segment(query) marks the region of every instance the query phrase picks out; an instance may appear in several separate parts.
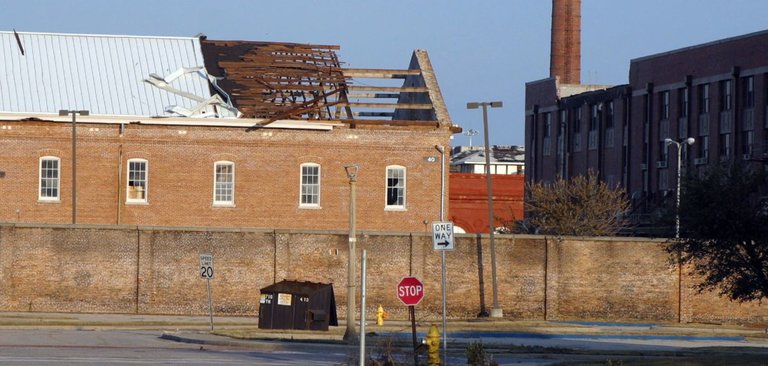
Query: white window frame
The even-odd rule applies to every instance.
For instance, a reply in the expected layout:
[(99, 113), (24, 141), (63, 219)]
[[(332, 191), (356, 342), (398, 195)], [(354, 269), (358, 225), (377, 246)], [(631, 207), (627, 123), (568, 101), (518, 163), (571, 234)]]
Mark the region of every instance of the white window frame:
[[(314, 163), (304, 163), (300, 165), (299, 207), (304, 208), (320, 208), (322, 168), (320, 164)], [(309, 182), (305, 183), (305, 168), (317, 168), (316, 178), (316, 182), (314, 183)], [(305, 195), (305, 188), (309, 189), (315, 187), (317, 188), (312, 190), (315, 191)], [(304, 201), (304, 197), (314, 197), (308, 202)]]
[[(133, 204), (148, 203), (148, 186), (149, 170), (148, 161), (145, 159), (135, 158), (137, 159), (128, 159), (126, 169), (127, 169), (126, 182), (126, 203)], [(143, 192), (143, 198), (132, 198), (132, 182), (139, 181), (131, 178), (131, 163), (144, 163)]]
[[(60, 202), (61, 188), (61, 158), (54, 156), (44, 156), (39, 159), (38, 199), (39, 201), (50, 202)], [(54, 178), (44, 176), (43, 171), (44, 167), (43, 166), (43, 161), (52, 161), (56, 162), (56, 177)], [(54, 188), (56, 193), (55, 196), (51, 196), (43, 195), (43, 179), (51, 180), (55, 179), (55, 186)]]
[[(407, 185), (407, 170), (404, 166), (396, 165), (391, 165), (386, 167), (385, 172), (385, 210), (406, 210)], [(389, 199), (390, 189), (401, 189), (402, 193), (402, 203), (389, 204)], [(390, 171), (402, 171), (402, 182), (401, 187), (394, 186), (390, 185)]]
[[(222, 207), (235, 207), (235, 163), (231, 161), (217, 161), (214, 163), (213, 176), (213, 206)], [(229, 176), (230, 180), (229, 181), (219, 180), (220, 176), (218, 169), (225, 166), (229, 166), (230, 171), (222, 174), (222, 178), (225, 175)], [(220, 193), (220, 189), (229, 191)], [(230, 197), (225, 197), (227, 195)]]

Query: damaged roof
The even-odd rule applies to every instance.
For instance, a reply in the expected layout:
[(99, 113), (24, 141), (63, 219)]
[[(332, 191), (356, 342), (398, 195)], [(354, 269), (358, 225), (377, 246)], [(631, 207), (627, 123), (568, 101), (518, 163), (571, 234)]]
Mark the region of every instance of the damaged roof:
[(407, 69), (345, 69), (336, 52), (340, 46), (269, 42), (208, 40), (204, 37), (168, 37), (89, 35), (15, 32), (0, 32), (0, 113), (57, 113), (61, 109), (89, 110), (92, 115), (160, 117), (230, 118), (256, 119), (250, 127), (257, 128), (279, 121), (299, 120), (305, 123), (342, 123), (352, 126), (419, 126), (432, 128), (447, 126), (456, 132), (460, 129), (451, 122), (427, 54), (422, 50), (415, 50)]
[[(408, 69), (356, 69), (344, 68), (336, 53), (340, 46), (287, 43), (240, 41), (217, 41), (202, 39), (202, 47), (208, 72), (220, 79), (219, 85), (231, 95), (233, 105), (248, 118), (263, 118), (266, 122), (281, 119), (330, 120), (356, 125), (418, 125), (436, 127), (441, 124), (452, 126), (440, 93), (426, 51), (415, 50)], [(375, 84), (390, 84), (392, 79), (401, 80), (402, 86), (384, 86)]]

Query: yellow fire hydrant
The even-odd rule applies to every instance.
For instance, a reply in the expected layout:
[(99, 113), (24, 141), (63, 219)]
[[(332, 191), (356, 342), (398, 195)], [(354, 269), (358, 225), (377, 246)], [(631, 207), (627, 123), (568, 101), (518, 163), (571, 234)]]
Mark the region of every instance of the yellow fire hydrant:
[(386, 319), (386, 313), (383, 308), (381, 304), (379, 304), (378, 307), (376, 314), (377, 314), (377, 324), (378, 326), (382, 326), (384, 323), (384, 319)]
[(427, 335), (426, 340), (426, 344), (428, 348), (428, 366), (437, 366), (441, 365), (440, 356), (440, 344), (441, 336), (437, 326), (433, 324), (430, 329)]

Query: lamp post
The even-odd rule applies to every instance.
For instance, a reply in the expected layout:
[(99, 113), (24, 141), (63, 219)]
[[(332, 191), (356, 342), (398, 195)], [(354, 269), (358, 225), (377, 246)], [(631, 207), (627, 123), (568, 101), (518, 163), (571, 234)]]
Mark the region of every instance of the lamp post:
[[(442, 319), (443, 341), (443, 360), (447, 360), (447, 322), (446, 318), (447, 311), (446, 290), (447, 292), (446, 277), (446, 261), (445, 250), (441, 250), (441, 278), (442, 300)], [(440, 145), (435, 145), (436, 150), (441, 153), (441, 187), (440, 210), (439, 216), (441, 222), (445, 222), (445, 148)]]
[(355, 188), (356, 178), (359, 168), (356, 164), (344, 166), (346, 174), (349, 179), (350, 188), (349, 209), (349, 232), (348, 239), (349, 247), (347, 276), (348, 274), (347, 309), (347, 313), (346, 328), (343, 340), (349, 343), (357, 343), (358, 337), (354, 322), (355, 298), (356, 294), (355, 277), (354, 271), (355, 265), (356, 243), (356, 214), (355, 210), (356, 202), (356, 193)]
[(59, 110), (59, 116), (63, 116), (72, 115), (72, 185), (72, 218), (72, 224), (76, 224), (77, 201), (76, 196), (76, 175), (76, 164), (77, 166), (76, 153), (77, 138), (76, 131), (76, 115), (86, 116), (90, 115), (88, 110)]
[[(680, 141), (680, 142), (667, 138), (664, 141), (667, 146), (672, 145), (676, 146), (677, 150), (677, 182), (676, 195), (675, 238), (679, 238), (680, 228), (680, 219), (679, 215), (680, 207), (681, 176), (682, 156), (682, 152), (681, 150), (683, 146), (691, 145), (696, 141), (692, 136), (687, 138)], [(683, 145), (684, 142), (687, 145)]]
[(489, 135), (487, 117), (487, 107), (500, 108), (504, 105), (501, 101), (495, 101), (493, 102), (473, 102), (467, 103), (467, 109), (476, 109), (482, 106), (483, 114), (484, 142), (485, 144), (485, 172), (487, 176), (488, 205), (489, 227), (489, 235), (491, 254), (492, 276), (492, 281), (493, 303), (490, 316), (498, 318), (503, 317), (503, 310), (499, 305), (497, 284), (495, 247), (494, 234), (495, 228), (493, 214), (493, 202), (492, 179), (490, 168), (490, 154)]

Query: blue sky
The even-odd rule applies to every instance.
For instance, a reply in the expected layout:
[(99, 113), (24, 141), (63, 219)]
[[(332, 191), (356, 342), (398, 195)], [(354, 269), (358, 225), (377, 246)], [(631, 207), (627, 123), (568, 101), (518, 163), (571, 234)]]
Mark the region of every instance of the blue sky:
[[(473, 138), (473, 145), (482, 144), (482, 113), (478, 110), (465, 110), (466, 102), (503, 100), (505, 108), (489, 110), (491, 144), (524, 144), (524, 83), (548, 77), (551, 0), (431, 1), (388, 0), (384, 1), (344, 0), (323, 1), (167, 0), (0, 0), (0, 30), (11, 31), (172, 36), (193, 36), (202, 32), (212, 39), (275, 41), (341, 45), (340, 59), (352, 68), (407, 68), (413, 49), (428, 50), (452, 119), (466, 130), (473, 129), (481, 132)], [(582, 83), (626, 84), (630, 59), (767, 29), (768, 0), (582, 0)], [(453, 145), (468, 145), (468, 136), (456, 134)]]

